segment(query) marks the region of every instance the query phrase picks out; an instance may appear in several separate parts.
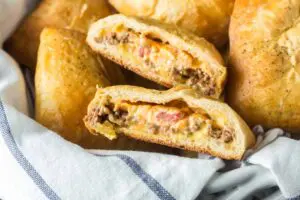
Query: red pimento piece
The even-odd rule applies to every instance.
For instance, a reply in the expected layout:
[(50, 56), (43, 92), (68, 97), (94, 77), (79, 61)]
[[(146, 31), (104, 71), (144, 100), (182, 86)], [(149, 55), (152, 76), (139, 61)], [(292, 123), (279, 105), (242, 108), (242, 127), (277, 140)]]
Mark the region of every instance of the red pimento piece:
[(151, 50), (151, 48), (149, 47), (145, 47), (141, 46), (138, 51), (140, 57), (148, 56), (150, 54)]
[(185, 116), (184, 113), (179, 112), (177, 113), (173, 113), (161, 112), (156, 115), (157, 120), (164, 121), (172, 122), (176, 122), (183, 118)]

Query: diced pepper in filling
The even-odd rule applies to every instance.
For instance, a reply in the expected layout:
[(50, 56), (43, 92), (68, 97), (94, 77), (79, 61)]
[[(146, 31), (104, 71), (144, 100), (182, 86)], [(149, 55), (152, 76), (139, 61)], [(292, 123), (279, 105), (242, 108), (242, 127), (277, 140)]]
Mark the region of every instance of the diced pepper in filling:
[(103, 43), (107, 45), (111, 45), (118, 46), (119, 50), (123, 51), (123, 57), (125, 54), (126, 59), (130, 60), (139, 66), (141, 71), (146, 70), (150, 73), (158, 75), (166, 82), (175, 82), (177, 85), (184, 84), (202, 92), (203, 94), (211, 96), (215, 95), (216, 91), (216, 86), (215, 81), (210, 74), (202, 69), (205, 63), (202, 63), (187, 52), (176, 48), (166, 42), (164, 42), (152, 35), (147, 35), (135, 32), (133, 30), (122, 27), (118, 27), (108, 31), (101, 32), (94, 40), (98, 43)]
[(178, 101), (171, 102), (165, 105), (154, 104), (141, 102), (135, 103), (120, 100), (116, 101), (112, 101), (109, 97), (103, 97), (101, 100), (100, 105), (91, 112), (87, 118), (87, 120), (94, 125), (98, 123), (102, 124), (108, 122), (116, 128), (126, 128), (132, 130), (138, 130), (148, 134), (160, 134), (169, 136), (180, 134), (190, 138), (198, 134), (205, 134), (214, 139), (219, 139), (227, 143), (231, 142), (234, 137), (234, 131), (225, 125), (223, 126), (218, 125), (203, 111), (199, 109), (194, 110), (188, 107), (185, 103)]

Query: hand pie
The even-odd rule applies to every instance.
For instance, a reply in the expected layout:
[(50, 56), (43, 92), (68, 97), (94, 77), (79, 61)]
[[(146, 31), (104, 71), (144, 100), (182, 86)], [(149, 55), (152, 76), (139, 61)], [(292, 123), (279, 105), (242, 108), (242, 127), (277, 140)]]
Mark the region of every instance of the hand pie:
[(113, 86), (99, 89), (88, 107), (88, 114), (84, 119), (86, 127), (94, 134), (101, 134), (110, 139), (115, 139), (119, 133), (123, 133), (127, 136), (141, 140), (189, 150), (208, 153), (226, 159), (241, 159), (246, 149), (254, 144), (255, 138), (253, 134), (242, 119), (227, 105), (219, 101), (206, 98), (195, 98), (193, 90), (176, 88), (166, 91), (151, 90), (133, 86)]
[(45, 28), (41, 35), (41, 41), (38, 54), (38, 60), (35, 78), (35, 88), (36, 96), (35, 100), (36, 120), (50, 129), (58, 132), (65, 138), (73, 142), (79, 142), (88, 132), (85, 128), (82, 119), (86, 112), (85, 109), (92, 98), (96, 90), (96, 84), (100, 87), (111, 85), (101, 67), (102, 63), (101, 59), (96, 55), (92, 51), (85, 43), (85, 35), (74, 31), (61, 29)]
[(120, 14), (110, 16), (100, 20), (93, 24), (89, 30), (87, 40), (88, 43), (93, 50), (100, 53), (104, 56), (111, 59), (142, 76), (163, 85), (167, 87), (171, 87), (179, 85), (188, 85), (201, 93), (218, 99), (223, 90), (226, 78), (226, 69), (223, 65), (223, 61), (220, 55), (214, 47), (204, 39), (184, 31), (173, 26), (169, 26), (162, 24), (129, 17)]
[(101, 60), (97, 55), (96, 56), (85, 42), (85, 35), (74, 31), (61, 29), (45, 28), (41, 35), (41, 42), (38, 55), (38, 61), (35, 78), (36, 98), (36, 120), (45, 126), (57, 132), (66, 139), (87, 148), (116, 149), (137, 150), (163, 152), (172, 153), (171, 149), (157, 145), (140, 142), (124, 137), (114, 141), (109, 141), (104, 138), (98, 137), (91, 135), (85, 127), (82, 119), (86, 113), (88, 104), (92, 99), (96, 91), (96, 84), (99, 87), (107, 86), (110, 84), (102, 68)]
[(299, 79), (300, 69), (300, 1), (278, 0), (261, 1), (253, 0), (237, 0), (235, 6), (230, 28), (230, 61), (231, 65), (230, 70), (230, 78), (228, 86), (227, 100), (232, 107), (251, 125), (260, 124), (267, 128), (282, 128), (288, 131), (296, 134), (300, 134), (300, 83)]
[(5, 45), (5, 46), (8, 51), (18, 62), (27, 66), (34, 70), (35, 68), (40, 34), (44, 27), (48, 27), (65, 28), (75, 30), (86, 33), (91, 23), (92, 23), (99, 19), (110, 15), (111, 13), (105, 0), (43, 0), (33, 12), (22, 23)]
[(160, 21), (161, 23), (173, 24), (193, 32), (199, 36), (205, 38), (219, 47), (223, 46), (228, 40), (228, 27), (231, 13), (233, 8), (234, 0), (163, 0), (109, 0), (110, 3), (121, 13), (125, 15), (139, 17), (148, 18)]

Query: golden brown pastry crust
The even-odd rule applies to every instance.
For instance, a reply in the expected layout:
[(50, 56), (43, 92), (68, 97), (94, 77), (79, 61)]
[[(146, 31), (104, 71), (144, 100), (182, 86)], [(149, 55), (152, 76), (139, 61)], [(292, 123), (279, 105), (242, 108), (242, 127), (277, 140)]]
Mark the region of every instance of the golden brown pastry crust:
[(173, 24), (179, 26), (195, 33), (199, 36), (204, 37), (217, 46), (220, 47), (226, 43), (228, 39), (228, 27), (231, 13), (233, 8), (234, 0), (209, 0), (211, 1), (203, 0), (108, 0), (120, 13), (131, 16), (149, 18), (160, 21), (164, 23)]
[(34, 70), (35, 68), (40, 34), (44, 27), (48, 27), (65, 28), (75, 30), (86, 33), (90, 25), (97, 20), (111, 14), (106, 1), (104, 0), (43, 0), (33, 12), (25, 19), (5, 45), (6, 48), (9, 52), (18, 62), (27, 66)]
[[(142, 34), (151, 34), (174, 47), (178, 49), (186, 52), (195, 58), (200, 60), (210, 71), (214, 80), (215, 88), (215, 93), (211, 96), (218, 99), (223, 91), (227, 74), (227, 69), (223, 66), (224, 62), (221, 56), (214, 46), (208, 42), (204, 38), (200, 38), (195, 35), (175, 27), (153, 21), (144, 20), (125, 16), (120, 14), (112, 15), (98, 21), (92, 25), (88, 33), (87, 42), (93, 50), (112, 60), (130, 70), (146, 78), (168, 87), (174, 86), (179, 83), (173, 80), (166, 81), (166, 77), (163, 77), (149, 70), (142, 70), (141, 67), (127, 59), (123, 56), (121, 51), (115, 51), (111, 48), (106, 47), (106, 45), (98, 42), (99, 32), (109, 29), (116, 25), (120, 25)], [(168, 64), (166, 63), (162, 63), (161, 66)]]
[(141, 150), (145, 151), (172, 152), (172, 150), (167, 148), (163, 148), (158, 145), (147, 144), (123, 137), (116, 141), (108, 141), (104, 138), (91, 135), (85, 127), (82, 119), (86, 112), (87, 107), (96, 92), (96, 86), (101, 87), (110, 85), (104, 72), (101, 67), (101, 59), (96, 55), (92, 51), (85, 42), (85, 35), (75, 31), (61, 29), (45, 28), (41, 35), (41, 42), (38, 55), (38, 62), (35, 77), (35, 89), (36, 94), (35, 103), (35, 119), (40, 123), (52, 130), (57, 132), (66, 139), (87, 148), (114, 149)]
[(261, 124), (267, 128), (278, 127), (294, 132), (300, 132), (300, 105), (299, 58), (300, 42), (299, 44), (300, 25), (299, 21), (300, 17), (299, 11), (300, 7), (300, 1), (276, 0), (263, 1), (253, 0), (237, 0), (235, 6), (230, 26), (230, 40), (231, 46), (230, 57), (231, 67), (229, 67), (230, 73), (228, 88), (228, 102), (250, 125)]
[(73, 142), (79, 142), (83, 136), (89, 134), (83, 125), (82, 118), (85, 114), (85, 109), (92, 98), (96, 90), (96, 84), (100, 87), (111, 85), (100, 68), (101, 62), (98, 56), (94, 54), (84, 42), (85, 35), (77, 32), (60, 29), (45, 28), (41, 35), (41, 43), (39, 49), (37, 67), (35, 77), (35, 89), (36, 94), (35, 103), (36, 112), (35, 116), (36, 120), (47, 127), (60, 133), (65, 138)]
[(84, 121), (85, 121), (86, 127), (93, 133), (98, 135), (96, 125), (91, 121), (89, 114), (93, 117), (95, 109), (99, 108), (99, 100), (103, 97), (107, 96), (113, 99), (132, 102), (130, 103), (136, 103), (140, 102), (164, 105), (171, 101), (178, 100), (184, 101), (190, 108), (200, 108), (209, 115), (215, 115), (211, 113), (220, 113), (227, 118), (226, 119), (235, 133), (235, 138), (230, 149), (226, 147), (226, 151), (221, 147), (222, 145), (213, 146), (211, 141), (205, 138), (205, 145), (197, 145), (189, 143), (187, 144), (180, 143), (171, 137), (167, 139), (158, 137), (154, 134), (143, 134), (139, 131), (127, 130), (121, 128), (121, 131), (127, 136), (140, 140), (166, 145), (172, 147), (180, 148), (188, 150), (207, 153), (226, 159), (241, 159), (246, 149), (255, 144), (255, 137), (244, 121), (226, 104), (219, 101), (201, 97), (196, 97), (194, 91), (189, 89), (175, 88), (165, 91), (152, 90), (134, 86), (113, 86), (99, 89), (98, 90), (95, 97), (91, 102), (88, 108), (88, 114)]

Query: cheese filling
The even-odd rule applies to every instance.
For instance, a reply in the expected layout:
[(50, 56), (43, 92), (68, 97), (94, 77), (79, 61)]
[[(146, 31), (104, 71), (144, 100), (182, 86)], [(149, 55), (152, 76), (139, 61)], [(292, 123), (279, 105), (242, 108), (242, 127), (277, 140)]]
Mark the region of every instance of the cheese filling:
[(119, 100), (113, 101), (108, 97), (103, 97), (100, 102), (100, 106), (96, 108), (88, 115), (87, 120), (91, 122), (95, 127), (99, 127), (99, 132), (103, 133), (103, 132), (108, 131), (110, 135), (105, 135), (111, 139), (115, 138), (114, 133), (110, 132), (113, 130), (101, 130), (104, 126), (109, 127), (114, 130), (118, 130), (124, 128), (131, 130), (138, 131), (142, 133), (157, 135), (161, 135), (173, 137), (174, 136), (181, 139), (187, 139), (194, 143), (198, 139), (202, 139), (205, 137), (222, 140), (226, 143), (232, 142), (234, 138), (234, 131), (225, 124), (219, 125), (208, 115), (202, 109), (190, 109), (184, 102), (178, 101), (174, 101), (164, 105), (139, 102), (135, 103)]
[(167, 83), (174, 82), (178, 85), (182, 84), (190, 86), (206, 95), (212, 96), (216, 94), (216, 84), (211, 75), (209, 74), (205, 63), (201, 62), (186, 51), (178, 49), (168, 43), (163, 41), (149, 33), (148, 35), (135, 32), (131, 29), (128, 29), (121, 26), (117, 26), (107, 30), (103, 30), (95, 40), (95, 42), (104, 44), (107, 46), (115, 46), (117, 50), (122, 52), (122, 58), (123, 58), (139, 67), (140, 71), (146, 71), (159, 77), (162, 81)]

